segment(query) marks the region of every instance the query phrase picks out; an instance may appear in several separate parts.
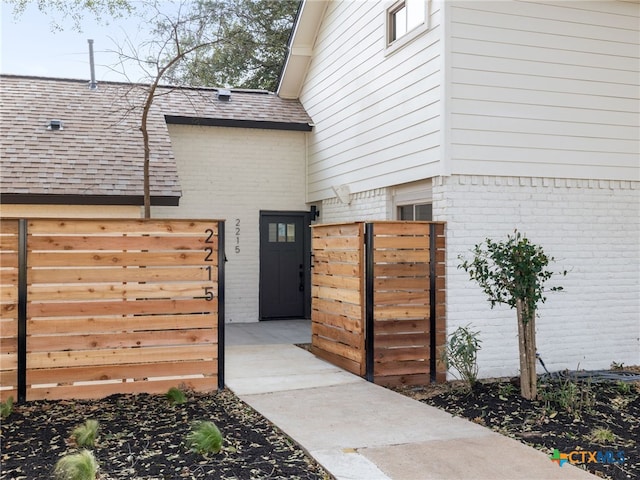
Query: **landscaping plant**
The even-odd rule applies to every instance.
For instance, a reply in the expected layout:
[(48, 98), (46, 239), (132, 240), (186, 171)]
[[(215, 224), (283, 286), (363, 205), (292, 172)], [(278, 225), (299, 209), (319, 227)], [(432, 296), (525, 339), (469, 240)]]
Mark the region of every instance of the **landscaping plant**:
[(76, 427), (72, 432), (72, 436), (76, 444), (80, 447), (87, 447), (94, 448), (96, 439), (99, 427), (98, 421), (89, 419), (85, 421), (85, 423)]
[(471, 390), (476, 383), (478, 374), (477, 357), (477, 353), (480, 348), (479, 332), (474, 332), (470, 330), (470, 326), (465, 327), (459, 327), (450, 335), (448, 340), (442, 353), (443, 360), (447, 368), (452, 367), (459, 372), (461, 378)]
[(595, 443), (606, 446), (613, 444), (616, 440), (616, 436), (610, 429), (603, 427), (599, 427), (592, 430), (588, 438)]
[(84, 450), (75, 454), (68, 454), (61, 458), (56, 464), (54, 471), (54, 477), (58, 480), (95, 480), (98, 469), (98, 464), (92, 452), (88, 450)]
[(12, 413), (13, 409), (13, 397), (9, 396), (5, 402), (0, 402), (0, 418), (4, 420), (5, 419)]
[[(544, 285), (552, 276), (552, 272), (547, 269), (549, 262), (555, 260), (546, 255), (541, 247), (531, 243), (526, 237), (516, 230), (513, 235), (508, 235), (506, 240), (498, 242), (488, 239), (474, 247), (472, 261), (461, 258), (462, 262), (459, 266), (469, 274), (471, 279), (476, 281), (487, 295), (492, 308), (497, 304), (505, 304), (517, 310), (521, 396), (532, 401), (537, 395), (535, 324), (536, 310), (539, 303), (545, 302)], [(554, 292), (563, 289), (557, 286), (550, 289)]]
[(568, 378), (557, 382), (553, 382), (543, 385), (540, 391), (540, 397), (545, 403), (545, 408), (552, 410), (558, 407), (563, 411), (573, 415), (576, 419), (580, 418), (585, 411), (589, 412), (595, 403), (595, 395), (590, 381), (578, 383)]
[(176, 387), (172, 387), (167, 391), (166, 397), (170, 404), (174, 405), (183, 404), (187, 402), (186, 396), (183, 391)]
[(209, 421), (200, 421), (194, 423), (190, 432), (187, 436), (186, 440), (189, 447), (196, 452), (201, 454), (212, 453), (217, 453), (221, 450), (223, 440), (221, 432), (213, 422)]

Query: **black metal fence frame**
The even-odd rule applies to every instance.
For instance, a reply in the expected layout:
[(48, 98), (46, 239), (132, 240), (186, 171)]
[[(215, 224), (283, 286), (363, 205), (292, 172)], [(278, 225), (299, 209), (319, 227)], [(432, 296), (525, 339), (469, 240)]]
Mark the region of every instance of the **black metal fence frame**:
[[(374, 230), (375, 224), (366, 222), (365, 227), (365, 331), (365, 379), (370, 382), (374, 382), (374, 339), (375, 335), (374, 326), (374, 267), (373, 255), (374, 249)], [(429, 284), (430, 316), (429, 348), (430, 352), (430, 379), (432, 383), (436, 383), (436, 369), (437, 365), (436, 352), (436, 256), (436, 224), (429, 224), (430, 272)]]

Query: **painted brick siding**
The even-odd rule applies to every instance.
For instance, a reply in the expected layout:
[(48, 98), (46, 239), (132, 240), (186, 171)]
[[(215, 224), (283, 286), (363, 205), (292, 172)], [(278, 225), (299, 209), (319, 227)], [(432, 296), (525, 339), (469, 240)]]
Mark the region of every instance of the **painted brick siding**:
[(226, 219), (226, 318), (226, 322), (256, 322), (259, 316), (259, 210), (308, 210), (305, 201), (305, 134), (300, 132), (218, 127), (168, 125), (183, 192), (179, 207), (159, 207), (153, 209), (153, 217)]
[(554, 271), (568, 270), (567, 277), (557, 276), (551, 282), (564, 286), (564, 292), (550, 292), (537, 320), (537, 349), (550, 370), (608, 368), (612, 361), (640, 365), (640, 182), (517, 177), (453, 176), (433, 179), (433, 220), (445, 220), (447, 225), (447, 321), (449, 334), (459, 326), (471, 323), (481, 332), (482, 348), (479, 354), (480, 376), (485, 377), (515, 375), (518, 369), (516, 313), (505, 306), (492, 310), (480, 288), (469, 280), (465, 272), (456, 268), (460, 262), (458, 256), (470, 257), (470, 249), (488, 237), (495, 240), (505, 238), (517, 228), (534, 243), (542, 246), (547, 254), (556, 258)]
[(343, 203), (336, 197), (323, 200), (319, 209), (321, 214), (317, 223), (333, 223), (372, 220), (385, 220), (391, 218), (391, 199), (390, 190), (385, 188), (381, 188), (353, 194), (350, 195), (351, 203), (347, 205)]

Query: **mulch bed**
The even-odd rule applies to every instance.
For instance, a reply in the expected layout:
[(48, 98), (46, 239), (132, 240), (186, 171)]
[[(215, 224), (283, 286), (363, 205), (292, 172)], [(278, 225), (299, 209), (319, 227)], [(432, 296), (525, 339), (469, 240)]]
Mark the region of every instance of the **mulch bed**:
[[(56, 462), (63, 455), (77, 451), (70, 438), (73, 428), (89, 419), (96, 419), (100, 425), (99, 435), (94, 452), (99, 465), (100, 480), (117, 479), (327, 479), (333, 478), (285, 434), (229, 391), (225, 390), (208, 394), (188, 393), (188, 403), (172, 406), (163, 395), (113, 395), (100, 400), (52, 401), (36, 401), (14, 406), (14, 411), (2, 424), (0, 432), (2, 465), (0, 479), (25, 480), (50, 479)], [(208, 457), (194, 453), (185, 444), (185, 437), (195, 420), (209, 420), (214, 422), (222, 432), (224, 440), (222, 452)]]
[[(612, 452), (608, 464), (589, 462), (589, 454), (584, 454), (585, 462), (578, 465), (599, 477), (621, 480), (640, 479), (640, 384), (578, 383), (579, 391), (573, 398), (577, 407), (570, 411), (549, 397), (563, 384), (547, 384), (540, 393), (547, 392), (546, 400), (529, 401), (522, 398), (517, 387), (509, 380), (480, 382), (472, 392), (461, 387), (459, 381), (450, 384), (395, 388), (399, 392), (425, 403), (445, 410), (454, 415), (463, 417), (536, 448), (552, 456), (555, 448), (560, 453), (568, 454), (573, 451), (602, 452), (597, 458), (606, 459), (607, 452)], [(613, 434), (613, 440), (594, 437), (595, 429), (603, 429)], [(624, 453), (624, 463), (612, 463), (619, 451)], [(582, 454), (573, 455), (575, 460), (582, 460)]]

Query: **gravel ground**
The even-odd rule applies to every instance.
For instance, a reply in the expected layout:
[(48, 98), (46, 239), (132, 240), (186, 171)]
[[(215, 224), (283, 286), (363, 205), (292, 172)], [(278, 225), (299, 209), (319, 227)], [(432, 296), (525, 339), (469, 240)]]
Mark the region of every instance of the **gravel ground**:
[[(0, 480), (28, 480), (51, 479), (54, 465), (65, 454), (79, 451), (70, 438), (73, 428), (89, 419), (98, 420), (100, 427), (94, 453), (99, 464), (99, 480), (118, 479), (300, 479), (306, 480), (329, 479), (333, 478), (285, 434), (229, 391), (225, 390), (208, 394), (188, 393), (188, 402), (172, 406), (163, 395), (113, 395), (100, 400), (56, 401), (36, 401), (14, 406), (12, 414), (3, 421), (0, 431), (2, 465)], [(216, 455), (204, 456), (191, 452), (184, 441), (193, 421), (209, 420), (214, 422), (223, 434), (224, 442), (222, 451)]]

